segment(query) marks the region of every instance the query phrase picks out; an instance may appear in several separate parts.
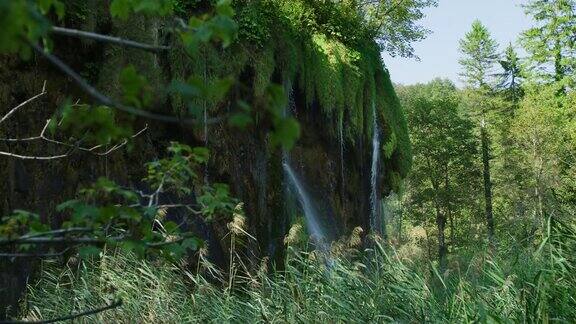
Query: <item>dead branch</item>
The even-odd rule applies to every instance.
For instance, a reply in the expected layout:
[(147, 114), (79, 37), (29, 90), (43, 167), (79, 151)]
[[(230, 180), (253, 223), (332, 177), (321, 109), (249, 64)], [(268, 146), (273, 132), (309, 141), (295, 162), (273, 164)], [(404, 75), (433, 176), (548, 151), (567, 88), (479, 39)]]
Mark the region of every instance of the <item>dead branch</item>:
[(59, 322), (70, 321), (77, 318), (96, 314), (112, 309), (122, 306), (122, 300), (119, 300), (103, 307), (86, 311), (57, 318), (47, 320), (33, 321), (7, 321), (2, 323), (19, 324), (24, 324), (22, 323), (31, 324), (37, 324), (54, 323)]
[(6, 120), (10, 117), (17, 111), (24, 106), (30, 103), (46, 94), (46, 80), (43, 85), (42, 91), (38, 94), (21, 103), (12, 109), (0, 119), (0, 124)]
[[(112, 147), (103, 151), (97, 151), (106, 146), (102, 144), (91, 147), (83, 147), (78, 145), (78, 143), (69, 143), (50, 138), (45, 135), (52, 119), (48, 119), (38, 136), (27, 137), (23, 138), (0, 138), (0, 141), (9, 142), (27, 142), (41, 140), (53, 144), (70, 148), (66, 153), (57, 155), (47, 156), (22, 155), (4, 151), (0, 151), (0, 155), (26, 160), (52, 160), (64, 158), (70, 155), (75, 150), (87, 152), (100, 156), (106, 156), (128, 144), (128, 139), (125, 139), (121, 142), (112, 146)], [(5, 121), (21, 108), (33, 101), (46, 94), (46, 80), (43, 86), (42, 92), (16, 106), (12, 109), (0, 119), (0, 124)], [(145, 125), (145, 127), (130, 137), (132, 139), (137, 137), (148, 129), (148, 125)]]
[(21, 155), (3, 151), (0, 151), (0, 155), (6, 156), (19, 159), (26, 160), (52, 160), (64, 158), (68, 156), (72, 152), (70, 151), (64, 154), (59, 155), (47, 156), (39, 156)]
[(57, 258), (63, 256), (64, 254), (72, 249), (72, 247), (69, 247), (59, 252), (47, 253), (0, 253), (0, 258), (9, 258), (13, 259), (18, 258)]
[(51, 27), (51, 32), (55, 34), (74, 37), (82, 38), (86, 38), (102, 42), (106, 42), (126, 47), (136, 48), (137, 49), (150, 52), (157, 53), (171, 49), (171, 47), (165, 46), (157, 46), (141, 43), (135, 41), (123, 39), (118, 37), (109, 36), (96, 33), (73, 29), (58, 27)]

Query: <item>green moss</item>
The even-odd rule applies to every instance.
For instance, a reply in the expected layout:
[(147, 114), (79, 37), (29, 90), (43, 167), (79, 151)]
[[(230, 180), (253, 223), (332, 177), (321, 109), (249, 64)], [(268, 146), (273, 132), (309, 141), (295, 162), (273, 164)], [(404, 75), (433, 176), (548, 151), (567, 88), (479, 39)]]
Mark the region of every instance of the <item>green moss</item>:
[[(401, 177), (406, 176), (411, 164), (411, 150), (405, 118), (388, 73), (383, 64), (378, 47), (372, 39), (361, 39), (362, 32), (347, 31), (355, 35), (345, 37), (339, 32), (347, 28), (333, 26), (344, 23), (354, 25), (353, 17), (343, 12), (335, 13), (314, 7), (312, 2), (304, 0), (264, 0), (255, 2), (237, 1), (240, 41), (226, 50), (214, 49), (211, 45), (202, 50), (202, 57), (183, 67), (180, 54), (173, 57), (173, 62), (177, 64), (182, 76), (192, 74), (206, 75), (207, 80), (228, 76), (239, 77), (244, 71), (253, 71), (252, 89), (255, 100), (264, 95), (267, 87), (274, 81), (299, 85), (299, 91), (304, 97), (307, 106), (317, 105), (323, 115), (329, 136), (336, 140), (339, 135), (339, 126), (343, 125), (347, 142), (354, 143), (360, 138), (371, 139), (373, 132), (373, 105), (377, 111), (379, 124), (384, 133), (383, 156), (388, 159)], [(218, 103), (197, 103), (215, 107)]]
[(263, 49), (259, 55), (251, 64), (253, 66), (255, 74), (254, 83), (254, 95), (257, 97), (263, 96), (266, 90), (270, 84), (272, 77), (276, 67), (274, 55), (274, 48), (270, 46)]

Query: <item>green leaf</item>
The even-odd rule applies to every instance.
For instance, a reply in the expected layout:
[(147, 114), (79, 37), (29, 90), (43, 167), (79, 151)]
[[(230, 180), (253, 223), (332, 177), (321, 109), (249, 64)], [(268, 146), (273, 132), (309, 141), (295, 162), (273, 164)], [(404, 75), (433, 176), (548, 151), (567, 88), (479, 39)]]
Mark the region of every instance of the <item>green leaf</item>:
[(113, 0), (110, 6), (110, 12), (112, 16), (113, 17), (117, 17), (123, 19), (127, 18), (130, 13), (131, 7), (131, 0)]
[(78, 251), (80, 258), (85, 259), (99, 256), (101, 252), (101, 249), (91, 245), (87, 246), (79, 247)]
[(126, 103), (140, 108), (147, 105), (151, 102), (152, 98), (151, 91), (149, 88), (147, 80), (143, 76), (139, 75), (134, 66), (129, 64), (121, 73), (119, 79), (121, 85), (123, 90), (124, 95), (124, 99)]
[(198, 163), (206, 163), (209, 159), (210, 150), (208, 148), (204, 147), (195, 147), (193, 150), (194, 160)]
[(174, 234), (179, 232), (179, 225), (172, 221), (169, 221), (163, 224), (163, 226), (164, 230), (169, 234)]
[(230, 77), (226, 78), (220, 79), (216, 81), (209, 85), (211, 99), (215, 101), (221, 101), (229, 91), (230, 87), (234, 84), (235, 81), (233, 77)]
[(229, 118), (229, 122), (230, 126), (235, 127), (239, 127), (237, 128), (243, 129), (252, 124), (253, 122), (252, 118), (249, 114), (241, 112), (233, 115)]
[(234, 15), (234, 9), (232, 8), (232, 4), (230, 0), (221, 0), (217, 2), (216, 11), (219, 16), (220, 15), (229, 17), (233, 17)]
[(135, 253), (138, 257), (143, 257), (145, 254), (146, 250), (146, 246), (143, 242), (139, 241), (132, 240), (128, 240), (120, 243), (120, 247), (125, 251), (130, 253), (131, 252)]
[(194, 251), (198, 249), (200, 245), (201, 242), (196, 238), (187, 238), (189, 239), (185, 239), (180, 246), (186, 250), (190, 250)]
[(276, 123), (274, 130), (271, 135), (271, 145), (275, 146), (279, 145), (288, 150), (292, 148), (300, 136), (300, 126), (298, 122), (293, 118), (287, 118), (281, 119)]

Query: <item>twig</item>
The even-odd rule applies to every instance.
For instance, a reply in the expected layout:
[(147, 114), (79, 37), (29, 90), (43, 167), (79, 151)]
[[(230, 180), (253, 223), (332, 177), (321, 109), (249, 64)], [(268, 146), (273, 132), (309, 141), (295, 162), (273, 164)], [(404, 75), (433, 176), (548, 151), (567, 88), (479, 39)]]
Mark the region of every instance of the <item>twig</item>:
[[(124, 236), (117, 236), (115, 237), (110, 237), (105, 239), (89, 237), (21, 237), (9, 240), (0, 241), (0, 246), (15, 244), (31, 244), (35, 245), (48, 244), (59, 244), (63, 243), (76, 244), (103, 244), (111, 242), (117, 243), (126, 241), (128, 238)], [(150, 248), (159, 248), (164, 246), (181, 242), (186, 238), (182, 237), (173, 241), (150, 242), (146, 242), (145, 245)]]
[(0, 323), (11, 324), (21, 324), (25, 323), (30, 324), (38, 324), (53, 323), (67, 321), (75, 319), (80, 317), (92, 315), (96, 314), (112, 309), (122, 306), (122, 300), (118, 300), (111, 304), (103, 307), (86, 311), (57, 318), (47, 320), (33, 321), (12, 321), (0, 322)]
[[(37, 44), (30, 43), (30, 46), (39, 54), (45, 58), (73, 80), (77, 85), (97, 102), (103, 105), (116, 108), (127, 113), (145, 118), (158, 120), (162, 122), (192, 124), (190, 125), (204, 124), (192, 119), (183, 119), (171, 116), (153, 113), (130, 106), (122, 104), (101, 93), (67, 65), (57, 57), (47, 52)], [(207, 124), (219, 123), (223, 121), (225, 117), (218, 117), (206, 121)]]
[(109, 241), (122, 241), (125, 237), (121, 237), (109, 238), (108, 240), (89, 237), (75, 237), (77, 238), (69, 237), (34, 237), (30, 238), (17, 238), (12, 240), (4, 241), (0, 241), (0, 245), (19, 244), (52, 244), (67, 243), (90, 244), (101, 244), (105, 243)]
[(60, 252), (50, 253), (0, 253), (0, 258), (50, 258), (59, 257), (63, 255), (71, 249), (73, 247), (68, 247)]
[(106, 42), (119, 45), (121, 46), (134, 48), (150, 52), (157, 53), (167, 50), (171, 50), (171, 47), (165, 46), (157, 46), (141, 43), (135, 41), (123, 39), (118, 37), (109, 36), (96, 33), (78, 30), (59, 27), (51, 27), (51, 32), (56, 34), (75, 37), (92, 39), (97, 41)]
[[(0, 138), (0, 141), (11, 142), (22, 142), (38, 140), (43, 140), (50, 143), (71, 148), (69, 152), (65, 154), (45, 157), (17, 155), (13, 153), (0, 151), (0, 155), (3, 155), (21, 159), (40, 160), (47, 160), (63, 158), (67, 156), (75, 149), (82, 151), (91, 153), (95, 155), (102, 156), (108, 155), (128, 144), (128, 140), (126, 139), (107, 150), (102, 152), (96, 152), (96, 150), (103, 147), (103, 144), (97, 145), (91, 148), (81, 147), (77, 145), (56, 140), (45, 136), (46, 131), (51, 121), (49, 118), (40, 134), (41, 135), (24, 138)], [(148, 125), (144, 125), (146, 126), (129, 138), (136, 138), (148, 129)]]
[(46, 81), (44, 81), (44, 86), (43, 84), (42, 92), (28, 99), (12, 109), (0, 119), (0, 124), (6, 120), (12, 115), (19, 109), (31, 102), (46, 94)]
[(68, 156), (72, 150), (68, 151), (70, 152), (61, 155), (47, 156), (37, 156), (21, 155), (3, 151), (0, 151), (0, 155), (16, 158), (26, 160), (52, 160), (64, 158)]
[(60, 229), (51, 231), (35, 233), (21, 236), (17, 238), (13, 239), (0, 239), (0, 245), (4, 245), (9, 244), (20, 241), (44, 236), (57, 235), (62, 235), (74, 233), (84, 233), (93, 231), (89, 228), (70, 228), (66, 229)]
[(58, 257), (63, 255), (63, 253), (43, 253), (38, 254), (38, 253), (34, 254), (22, 253), (0, 253), (0, 258), (51, 258)]

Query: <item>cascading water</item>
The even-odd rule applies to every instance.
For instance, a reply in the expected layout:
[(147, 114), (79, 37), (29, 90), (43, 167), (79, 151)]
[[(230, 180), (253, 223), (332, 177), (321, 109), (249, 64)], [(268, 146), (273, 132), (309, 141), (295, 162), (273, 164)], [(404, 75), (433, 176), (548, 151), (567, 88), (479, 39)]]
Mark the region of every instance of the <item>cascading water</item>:
[[(203, 115), (204, 137), (204, 144), (205, 148), (208, 148), (209, 135), (208, 132), (209, 131), (208, 126), (208, 114), (207, 101), (203, 99)], [(207, 83), (207, 77), (208, 71), (207, 61), (205, 57), (204, 59), (204, 73), (203, 77), (204, 79), (204, 83)], [(209, 183), (208, 168), (208, 163), (205, 163), (204, 177), (204, 181), (207, 185)]]
[(325, 234), (320, 225), (318, 215), (310, 197), (296, 174), (287, 161), (283, 161), (283, 167), (289, 181), (290, 186), (293, 188), (303, 211), (307, 228), (312, 237), (313, 241), (317, 244), (318, 248), (323, 251), (327, 251), (328, 247)]
[(376, 107), (374, 99), (372, 102), (373, 114), (373, 150), (372, 154), (371, 177), (371, 188), (370, 201), (371, 205), (370, 226), (372, 231), (376, 233), (380, 232), (378, 226), (379, 209), (378, 196), (377, 185), (379, 165), (380, 141), (379, 134), (379, 130), (377, 120)]

